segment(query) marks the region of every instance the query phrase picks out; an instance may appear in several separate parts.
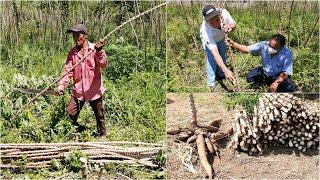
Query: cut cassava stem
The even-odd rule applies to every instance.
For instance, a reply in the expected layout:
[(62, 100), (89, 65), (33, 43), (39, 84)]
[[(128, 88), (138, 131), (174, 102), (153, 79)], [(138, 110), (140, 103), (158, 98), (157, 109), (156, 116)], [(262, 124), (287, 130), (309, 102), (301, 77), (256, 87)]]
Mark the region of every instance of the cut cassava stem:
[[(232, 81), (232, 83), (234, 86), (234, 92), (240, 92), (241, 90), (240, 86), (239, 85), (239, 77), (235, 64), (235, 58), (230, 44), (228, 44), (228, 48), (227, 52), (229, 57), (231, 60), (231, 65), (234, 72), (235, 77), (235, 81)], [(221, 3), (217, 3), (216, 5), (218, 9), (220, 14), (220, 18), (222, 26), (221, 29), (223, 29), (225, 25), (224, 18), (222, 15), (223, 5), (223, 3), (221, 6)], [(228, 32), (225, 32), (225, 38), (227, 41), (228, 37)]]
[(192, 93), (190, 93), (189, 96), (190, 107), (191, 111), (191, 115), (190, 124), (192, 129), (196, 128), (197, 126), (197, 114), (196, 114), (197, 112), (194, 101), (194, 98)]

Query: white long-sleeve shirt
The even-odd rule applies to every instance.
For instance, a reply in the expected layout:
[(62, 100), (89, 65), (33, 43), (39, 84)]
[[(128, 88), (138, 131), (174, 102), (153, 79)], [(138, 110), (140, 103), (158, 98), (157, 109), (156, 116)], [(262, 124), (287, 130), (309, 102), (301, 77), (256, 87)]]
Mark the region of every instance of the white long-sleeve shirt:
[[(209, 49), (214, 48), (212, 47), (217, 47), (216, 43), (219, 42), (225, 38), (225, 34), (223, 26), (221, 24), (221, 29), (222, 30), (211, 27), (204, 19), (200, 29), (200, 36), (202, 40), (202, 43), (204, 50), (206, 45), (207, 45)], [(225, 9), (223, 9), (221, 13), (222, 16), (224, 20), (224, 23), (225, 25), (236, 24), (235, 22), (228, 11)]]

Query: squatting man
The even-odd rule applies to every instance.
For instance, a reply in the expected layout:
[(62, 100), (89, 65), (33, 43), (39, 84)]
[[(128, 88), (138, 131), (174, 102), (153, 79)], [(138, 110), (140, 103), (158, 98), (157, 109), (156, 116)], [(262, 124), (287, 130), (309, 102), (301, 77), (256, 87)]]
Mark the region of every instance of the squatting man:
[(276, 34), (271, 36), (269, 40), (256, 43), (252, 45), (248, 46), (237, 43), (230, 39), (227, 39), (228, 43), (232, 47), (243, 53), (250, 53), (255, 56), (260, 56), (262, 61), (262, 66), (255, 68), (248, 73), (247, 77), (247, 81), (250, 83), (260, 85), (267, 84), (269, 92), (293, 92), (295, 88), (294, 89), (294, 84), (291, 78), (293, 70), (292, 56), (293, 56), (291, 51), (285, 44), (285, 37), (280, 34)]

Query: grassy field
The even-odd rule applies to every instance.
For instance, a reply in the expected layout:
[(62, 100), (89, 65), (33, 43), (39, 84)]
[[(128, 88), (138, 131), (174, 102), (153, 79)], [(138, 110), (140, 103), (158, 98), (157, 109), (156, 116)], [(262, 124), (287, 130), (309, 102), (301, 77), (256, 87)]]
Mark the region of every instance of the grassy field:
[[(255, 2), (250, 5), (246, 3), (231, 3), (227, 1), (225, 7), (230, 13), (237, 24), (236, 30), (231, 33), (230, 37), (237, 42), (245, 44), (267, 40), (275, 33), (282, 33), (287, 39), (287, 45), (292, 50), (294, 55), (293, 62), (293, 79), (297, 86), (297, 91), (302, 92), (319, 92), (319, 73), (318, 69), (319, 65), (319, 4), (316, 0), (307, 2), (299, 1), (288, 2), (264, 1)], [(170, 92), (208, 92), (206, 72), (206, 58), (201, 46), (201, 41), (199, 33), (200, 26), (203, 20), (201, 13), (201, 9), (207, 3), (203, 2), (193, 2), (177, 3), (173, 2), (168, 5), (167, 41), (168, 45), (167, 51), (168, 55), (168, 63), (167, 78), (168, 83), (167, 90)], [(246, 54), (242, 54), (234, 50), (235, 62), (235, 69), (239, 75), (239, 84), (242, 91), (253, 91), (245, 79), (247, 73), (252, 69), (260, 65), (260, 57), (256, 57)], [(267, 88), (264, 87), (254, 91), (262, 92), (266, 92)], [(229, 60), (227, 66), (231, 67)]]
[[(79, 117), (78, 121), (81, 126), (78, 130), (71, 123), (66, 111), (71, 95), (71, 87), (70, 83), (63, 96), (56, 97), (47, 95), (39, 97), (35, 102), (16, 117), (12, 115), (25, 104), (32, 96), (15, 91), (14, 88), (24, 88), (43, 89), (55, 79), (59, 77), (66, 59), (69, 50), (73, 45), (72, 36), (65, 31), (73, 25), (82, 21), (89, 27), (89, 41), (94, 42), (108, 33), (127, 19), (156, 5), (160, 2), (85, 2), (40, 2), (1, 2), (1, 12), (3, 16), (1, 24), (0, 98), (1, 115), (0, 126), (0, 143), (20, 143), (61, 142), (112, 141), (116, 140), (150, 142), (164, 144), (165, 140), (165, 48), (165, 9), (157, 10), (132, 22), (124, 27), (107, 40), (107, 44), (103, 49), (108, 53), (110, 66), (103, 70), (104, 85), (106, 90), (103, 100), (105, 111), (105, 119), (108, 137), (101, 139), (96, 136), (96, 122), (93, 112), (87, 103), (84, 107)], [(141, 167), (130, 167), (116, 164), (104, 169), (94, 168), (91, 173), (99, 175), (103, 171), (103, 177), (110, 178), (119, 172), (133, 178), (162, 178), (165, 174), (165, 166), (158, 169), (149, 169)], [(23, 170), (18, 172), (6, 170), (1, 170), (1, 178), (23, 177), (36, 179), (51, 178), (70, 173), (68, 177), (76, 177), (81, 178), (81, 173), (71, 173), (66, 168), (60, 171), (54, 171), (47, 169), (37, 171)]]

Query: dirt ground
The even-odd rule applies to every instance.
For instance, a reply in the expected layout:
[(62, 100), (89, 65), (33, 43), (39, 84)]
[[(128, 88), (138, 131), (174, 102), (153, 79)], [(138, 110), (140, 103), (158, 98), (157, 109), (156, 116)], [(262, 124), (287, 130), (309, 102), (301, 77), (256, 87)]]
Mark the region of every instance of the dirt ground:
[[(227, 140), (225, 140), (219, 144), (221, 148), (221, 164), (216, 156), (213, 165), (215, 173), (215, 178), (220, 179), (319, 179), (319, 151), (316, 149), (309, 150), (305, 153), (301, 153), (297, 150), (283, 146), (268, 147), (261, 155), (257, 155), (251, 156), (242, 152), (235, 152), (226, 148)], [(168, 134), (167, 166), (168, 170), (168, 179), (201, 179), (205, 177), (205, 173), (195, 159), (188, 160), (188, 156), (190, 159), (190, 150), (196, 151), (195, 147), (191, 148), (191, 146), (181, 142), (174, 142)], [(222, 124), (219, 130), (226, 130), (230, 128), (233, 121), (234, 110), (227, 110), (221, 101), (224, 96), (217, 94), (202, 93), (200, 94), (194, 94), (195, 103), (198, 111), (197, 115), (199, 123), (205, 123), (215, 119), (222, 119)], [(167, 127), (174, 125), (178, 125), (181, 127), (188, 127), (190, 116), (190, 110), (188, 98), (188, 94), (180, 94), (168, 93), (167, 97), (175, 102), (167, 105)], [(319, 110), (318, 100), (312, 102), (308, 101), (308, 105), (316, 106), (316, 109)], [(192, 160), (193, 168), (188, 168), (184, 163), (190, 165)]]

